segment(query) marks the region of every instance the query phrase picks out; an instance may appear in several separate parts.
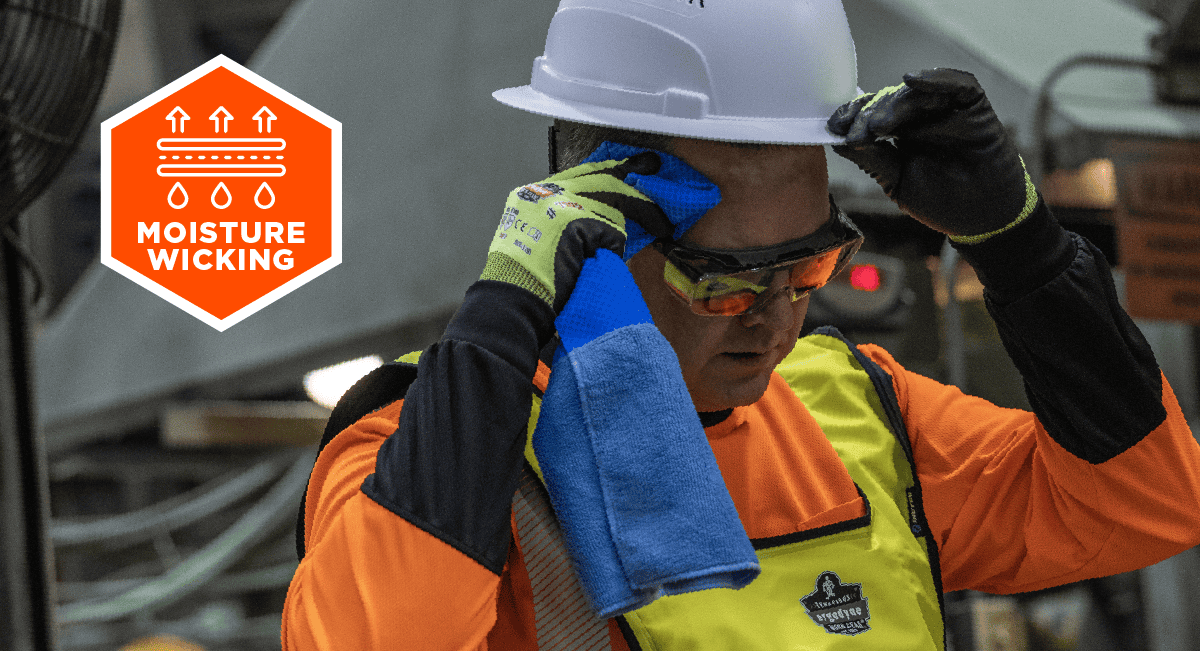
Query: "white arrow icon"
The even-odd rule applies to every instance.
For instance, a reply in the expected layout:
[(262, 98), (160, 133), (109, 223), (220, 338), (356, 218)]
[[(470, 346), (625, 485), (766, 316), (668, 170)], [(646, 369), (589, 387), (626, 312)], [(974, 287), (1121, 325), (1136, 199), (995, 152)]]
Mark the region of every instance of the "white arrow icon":
[(263, 127), (264, 115), (265, 113), (266, 127), (267, 134), (271, 132), (271, 122), (278, 118), (264, 105), (252, 118), (258, 121), (258, 132), (263, 133)]
[(190, 118), (180, 106), (176, 106), (165, 118), (171, 121), (172, 125), (172, 133), (176, 133), (176, 117), (179, 121), (179, 132), (183, 134), (185, 125), (184, 122)]
[(228, 121), (234, 119), (233, 117), (223, 106), (219, 106), (210, 116), (209, 119), (214, 121), (214, 128), (215, 132), (228, 132)]

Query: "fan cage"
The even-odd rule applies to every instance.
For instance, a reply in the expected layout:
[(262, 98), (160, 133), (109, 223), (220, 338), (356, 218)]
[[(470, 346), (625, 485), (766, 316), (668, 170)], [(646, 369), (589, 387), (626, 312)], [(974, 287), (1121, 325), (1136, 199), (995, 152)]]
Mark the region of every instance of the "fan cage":
[(4, 1), (0, 18), (0, 216), (0, 228), (4, 228), (49, 186), (75, 149), (83, 129), (89, 124), (106, 78), (119, 23), (121, 0), (96, 0)]

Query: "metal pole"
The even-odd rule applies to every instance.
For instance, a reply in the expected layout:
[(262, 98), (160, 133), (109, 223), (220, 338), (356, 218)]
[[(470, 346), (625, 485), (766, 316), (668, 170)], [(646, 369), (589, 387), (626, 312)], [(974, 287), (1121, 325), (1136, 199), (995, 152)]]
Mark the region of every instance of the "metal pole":
[[(965, 339), (962, 326), (961, 307), (957, 299), (958, 253), (947, 238), (942, 248), (938, 273), (947, 294), (947, 300), (942, 319), (942, 347), (946, 369), (946, 383), (956, 386), (961, 390), (966, 391), (966, 366)], [(945, 618), (948, 651), (977, 651), (980, 640), (976, 640), (974, 598), (971, 591), (957, 591), (944, 594)]]
[(49, 497), (45, 455), (40, 435), (35, 429), (28, 334), (28, 313), (21, 271), (21, 254), (4, 233), (0, 233), (0, 391), (0, 550), (0, 626), (0, 648), (10, 651), (52, 651), (56, 648), (54, 630), (54, 582), (53, 561), (46, 526), (49, 519)]
[(947, 238), (941, 253), (939, 272), (947, 293), (947, 302), (943, 315), (943, 335), (945, 359), (947, 371), (947, 383), (956, 386), (961, 390), (966, 391), (966, 364), (965, 343), (961, 315), (961, 307), (957, 300), (956, 287), (959, 255)]

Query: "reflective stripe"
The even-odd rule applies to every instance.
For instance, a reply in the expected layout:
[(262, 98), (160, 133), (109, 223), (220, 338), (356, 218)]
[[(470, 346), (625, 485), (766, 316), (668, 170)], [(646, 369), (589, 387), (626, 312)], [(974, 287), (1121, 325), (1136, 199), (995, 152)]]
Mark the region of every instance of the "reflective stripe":
[(513, 509), (521, 549), (530, 578), (539, 651), (611, 651), (607, 620), (599, 619), (591, 608), (574, 571), (546, 494), (538, 478), (526, 467), (523, 471), (518, 489), (514, 496)]

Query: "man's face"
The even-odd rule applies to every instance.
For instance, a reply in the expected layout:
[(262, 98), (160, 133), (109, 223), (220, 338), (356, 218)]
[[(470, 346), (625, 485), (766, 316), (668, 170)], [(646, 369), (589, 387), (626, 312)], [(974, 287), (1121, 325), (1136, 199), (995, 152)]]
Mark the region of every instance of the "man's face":
[[(664, 256), (649, 246), (629, 259), (629, 267), (642, 292), (655, 323), (676, 352), (697, 411), (716, 411), (756, 402), (765, 392), (773, 368), (791, 351), (796, 342), (808, 307), (807, 297), (793, 303), (786, 292), (777, 292), (763, 308), (752, 314), (728, 317), (698, 316), (663, 283)], [(811, 234), (829, 218), (825, 152), (821, 146), (790, 146), (756, 150), (735, 147), (725, 143), (681, 138), (675, 141), (675, 154), (715, 183), (721, 189), (722, 201), (705, 215), (683, 236), (682, 242), (702, 247), (732, 249), (771, 246)]]

